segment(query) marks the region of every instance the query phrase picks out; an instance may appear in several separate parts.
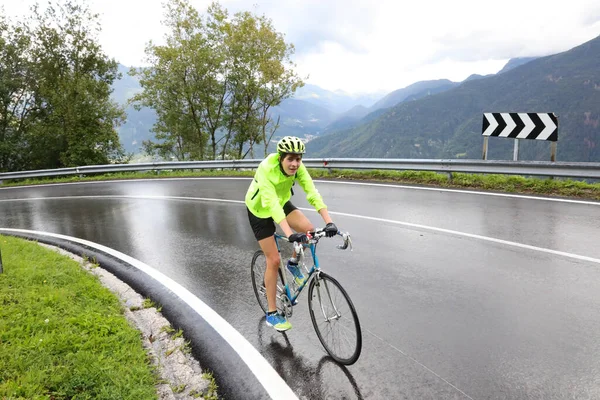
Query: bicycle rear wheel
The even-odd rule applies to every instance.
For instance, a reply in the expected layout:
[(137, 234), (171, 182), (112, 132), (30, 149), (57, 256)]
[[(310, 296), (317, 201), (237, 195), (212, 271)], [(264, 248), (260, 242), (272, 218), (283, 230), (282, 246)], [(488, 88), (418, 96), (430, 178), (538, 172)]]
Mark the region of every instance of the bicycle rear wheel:
[(356, 311), (350, 298), (339, 282), (327, 274), (321, 272), (310, 282), (308, 294), (308, 302), (311, 319), (318, 337), (328, 354), (336, 361), (345, 365), (351, 365), (358, 360), (362, 347), (362, 337), (360, 325)]
[[(267, 266), (266, 262), (266, 258), (262, 250), (259, 250), (254, 253), (251, 264), (251, 274), (253, 289), (259, 304), (264, 313), (267, 313), (268, 309), (268, 304), (266, 294), (266, 290), (264, 282), (264, 279)], [(279, 269), (279, 276), (277, 282), (277, 290), (276, 294), (277, 298), (277, 310), (283, 314), (284, 310), (282, 296), (285, 292), (281, 269)]]

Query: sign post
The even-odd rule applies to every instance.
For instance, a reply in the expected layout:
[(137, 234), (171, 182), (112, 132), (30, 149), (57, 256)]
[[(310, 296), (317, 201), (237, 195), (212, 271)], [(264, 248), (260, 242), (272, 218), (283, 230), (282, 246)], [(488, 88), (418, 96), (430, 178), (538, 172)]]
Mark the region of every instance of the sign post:
[(484, 136), (483, 153), (483, 160), (487, 160), (488, 146), (489, 137), (488, 136)]
[(519, 139), (525, 139), (544, 140), (552, 142), (551, 151), (551, 161), (556, 161), (556, 151), (558, 136), (558, 117), (553, 113), (484, 113), (482, 133), (484, 137), (484, 150), (483, 159), (487, 161), (488, 145), (487, 139), (491, 136), (511, 138), (515, 139), (513, 154), (513, 161), (518, 161), (519, 145)]

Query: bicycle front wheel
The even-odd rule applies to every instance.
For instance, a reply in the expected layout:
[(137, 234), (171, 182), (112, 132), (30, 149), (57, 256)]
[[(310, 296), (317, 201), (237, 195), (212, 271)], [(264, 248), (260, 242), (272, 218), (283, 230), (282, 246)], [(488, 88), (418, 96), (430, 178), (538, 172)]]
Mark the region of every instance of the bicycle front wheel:
[[(254, 254), (251, 264), (251, 277), (254, 291), (259, 304), (264, 313), (267, 313), (268, 309), (268, 305), (266, 293), (265, 282), (264, 280), (267, 267), (266, 258), (262, 250), (257, 250)], [(280, 313), (284, 312), (282, 297), (285, 293), (281, 269), (279, 269), (279, 276), (277, 282), (277, 289), (276, 293), (277, 299), (277, 309)]]
[(345, 365), (352, 365), (358, 360), (362, 347), (362, 337), (360, 325), (356, 311), (350, 298), (339, 282), (327, 274), (321, 272), (310, 282), (308, 294), (308, 302), (311, 319), (318, 337), (328, 354), (336, 361)]

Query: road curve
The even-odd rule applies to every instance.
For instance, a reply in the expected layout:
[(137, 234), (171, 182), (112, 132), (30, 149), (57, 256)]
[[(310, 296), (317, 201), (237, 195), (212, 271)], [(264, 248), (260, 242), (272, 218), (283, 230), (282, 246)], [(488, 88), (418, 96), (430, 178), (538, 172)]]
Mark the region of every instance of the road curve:
[[(600, 398), (600, 317), (598, 311), (600, 288), (600, 203), (485, 194), (390, 185), (364, 185), (322, 181), (317, 184), (339, 228), (353, 233), (354, 252), (341, 252), (325, 240), (318, 249), (323, 269), (342, 282), (355, 303), (363, 328), (363, 352), (357, 364), (345, 368), (328, 359), (311, 326), (305, 301), (302, 297), (291, 321), (295, 327), (285, 336), (266, 327), (253, 295), (249, 275), (249, 264), (255, 245), (242, 201), (249, 180), (216, 178), (109, 182), (0, 189), (0, 227), (48, 231), (96, 242), (131, 256), (161, 272), (204, 301), (255, 346), (300, 398), (543, 399)], [(318, 225), (319, 218), (298, 192), (292, 199)]]

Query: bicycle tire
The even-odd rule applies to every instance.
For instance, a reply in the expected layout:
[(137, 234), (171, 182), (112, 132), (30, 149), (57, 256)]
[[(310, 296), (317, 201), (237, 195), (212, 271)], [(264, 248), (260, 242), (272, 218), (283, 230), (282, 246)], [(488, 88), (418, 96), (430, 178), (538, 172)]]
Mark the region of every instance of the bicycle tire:
[[(264, 313), (266, 314), (268, 310), (268, 305), (266, 295), (266, 290), (264, 284), (264, 277), (266, 270), (266, 258), (262, 250), (257, 250), (253, 256), (251, 264), (251, 279), (255, 295), (260, 306)], [(281, 269), (279, 269), (279, 278), (277, 282), (277, 309), (281, 314), (283, 311), (283, 307), (281, 299), (281, 296), (284, 292), (285, 294)]]
[[(362, 336), (360, 324), (355, 308), (348, 294), (338, 281), (332, 277), (322, 272), (321, 272), (311, 280), (308, 293), (308, 302), (311, 319), (317, 335), (321, 343), (329, 355), (337, 362), (344, 365), (353, 365), (358, 359), (362, 349)], [(352, 334), (356, 335), (350, 341), (346, 335), (346, 342), (351, 346), (349, 352), (342, 352), (340, 348), (335, 347), (335, 337), (332, 344), (328, 339), (332, 339), (334, 332), (344, 334), (344, 330), (348, 334)], [(336, 311), (340, 314), (333, 320), (328, 320), (323, 315), (324, 305), (328, 306), (325, 315), (329, 316), (328, 311)], [(316, 318), (323, 317), (322, 325)], [(315, 311), (314, 306), (316, 302), (319, 308)], [(334, 288), (339, 294), (332, 293)], [(340, 325), (334, 328), (333, 324)]]

